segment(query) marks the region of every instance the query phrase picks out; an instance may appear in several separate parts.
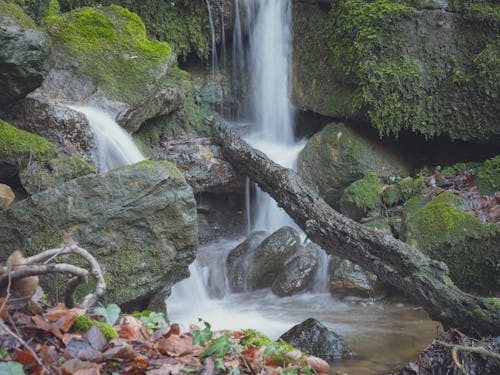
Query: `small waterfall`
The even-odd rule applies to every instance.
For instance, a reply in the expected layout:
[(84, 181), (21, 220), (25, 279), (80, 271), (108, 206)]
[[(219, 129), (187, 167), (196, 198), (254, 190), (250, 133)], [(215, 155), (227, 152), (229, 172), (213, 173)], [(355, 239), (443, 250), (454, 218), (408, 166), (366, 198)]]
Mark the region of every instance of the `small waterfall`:
[(82, 106), (73, 105), (69, 107), (85, 115), (88, 121), (95, 138), (97, 150), (95, 157), (95, 165), (98, 172), (102, 174), (112, 169), (122, 166), (136, 163), (145, 159), (130, 135), (108, 114), (94, 107)]
[(214, 78), (217, 72), (218, 74), (218, 60), (216, 44), (216, 39), (214, 21), (212, 14), (212, 9), (211, 5), (210, 0), (206, 0), (208, 14), (209, 18), (209, 22), (211, 35), (211, 48), (212, 58), (211, 63), (212, 71), (212, 75)]
[(329, 276), (328, 270), (329, 266), (330, 256), (322, 249), (318, 262), (318, 267), (315, 276), (312, 291), (314, 293), (330, 293)]

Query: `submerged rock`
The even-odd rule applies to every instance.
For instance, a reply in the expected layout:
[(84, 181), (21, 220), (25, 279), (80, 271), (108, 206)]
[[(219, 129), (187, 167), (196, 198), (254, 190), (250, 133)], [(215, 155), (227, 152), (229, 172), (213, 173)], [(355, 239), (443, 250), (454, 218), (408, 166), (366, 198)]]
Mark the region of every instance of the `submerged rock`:
[(51, 43), (47, 34), (38, 30), (33, 21), (15, 4), (2, 1), (0, 5), (0, 105), (12, 102), (21, 98), (41, 85), (51, 66)]
[[(24, 249), (30, 256), (43, 250), (59, 246), (64, 231), (70, 232), (78, 243), (93, 254), (103, 267), (108, 285), (108, 301), (123, 305), (128, 308), (144, 308), (149, 299), (161, 290), (188, 276), (188, 266), (195, 257), (197, 245), (196, 205), (192, 191), (182, 175), (171, 163), (163, 161), (146, 161), (113, 170), (104, 175), (89, 175), (75, 179), (51, 189), (41, 192), (15, 204), (9, 209), (0, 213), (0, 258), (5, 259), (13, 249)], [(61, 284), (45, 283), (45, 287), (53, 293), (62, 292)]]
[(316, 187), (321, 197), (334, 208), (338, 208), (340, 198), (344, 189), (355, 181), (363, 177), (370, 172), (375, 172), (378, 177), (385, 178), (391, 176), (404, 176), (408, 174), (409, 168), (399, 155), (386, 148), (378, 142), (341, 123), (332, 123), (311, 138), (298, 156), (298, 174), (312, 186)]
[(312, 318), (310, 318), (293, 327), (279, 338), (282, 339), (305, 353), (319, 357), (331, 363), (337, 360), (350, 357), (353, 355), (351, 350), (339, 335), (330, 330), (318, 321)]
[(364, 298), (373, 297), (380, 293), (380, 286), (377, 277), (371, 273), (364, 270), (359, 266), (347, 260), (336, 257), (332, 257), (329, 264), (330, 284), (330, 290), (333, 295), (346, 295)]

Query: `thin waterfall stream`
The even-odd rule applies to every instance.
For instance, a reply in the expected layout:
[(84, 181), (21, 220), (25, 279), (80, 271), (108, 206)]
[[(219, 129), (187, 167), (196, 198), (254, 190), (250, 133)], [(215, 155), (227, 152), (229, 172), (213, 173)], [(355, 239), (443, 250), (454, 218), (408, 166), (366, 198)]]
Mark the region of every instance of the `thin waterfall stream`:
[[(268, 289), (242, 293), (231, 293), (227, 281), (225, 261), (228, 253), (243, 241), (243, 237), (220, 239), (216, 242), (200, 247), (196, 261), (190, 267), (191, 277), (175, 285), (167, 302), (169, 318), (186, 328), (200, 318), (210, 323), (214, 329), (240, 329), (253, 328), (263, 332), (275, 339), (293, 326), (312, 316), (340, 335), (352, 346), (357, 358), (352, 360), (342, 361), (335, 365), (335, 371), (345, 369), (357, 374), (370, 373), (379, 370), (385, 370), (403, 361), (412, 359), (433, 337), (436, 324), (428, 319), (422, 309), (408, 304), (381, 300), (353, 298), (340, 299), (330, 295), (328, 276), (328, 257), (324, 251), (314, 281), (314, 288), (310, 291), (288, 297), (277, 297)], [(250, 111), (238, 117), (245, 117), (252, 125), (245, 138), (252, 146), (262, 151), (279, 164), (289, 168), (294, 168), (298, 154), (306, 142), (295, 139), (293, 129), (293, 110), (290, 100), (290, 61), (292, 48), (291, 33), (291, 5), (289, 0), (234, 0), (235, 20), (233, 36), (232, 73), (239, 85), (247, 85), (251, 92), (250, 104), (240, 106)], [(272, 232), (284, 226), (298, 227), (269, 195), (247, 182), (246, 211), (248, 231), (263, 230)], [(243, 83), (245, 75), (249, 78), (248, 83)]]

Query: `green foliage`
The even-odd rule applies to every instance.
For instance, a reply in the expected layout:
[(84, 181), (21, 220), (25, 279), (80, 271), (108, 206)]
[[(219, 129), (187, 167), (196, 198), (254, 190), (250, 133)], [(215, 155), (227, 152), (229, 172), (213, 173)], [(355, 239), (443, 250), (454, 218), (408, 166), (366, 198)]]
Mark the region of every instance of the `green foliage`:
[(202, 354), (202, 358), (205, 358), (211, 356), (218, 358), (223, 358), (229, 351), (229, 350), (233, 348), (235, 344), (230, 341), (232, 335), (230, 332), (219, 337), (212, 341), (212, 342)]
[(476, 184), (482, 194), (491, 194), (495, 192), (500, 191), (500, 155), (498, 155), (493, 158), (486, 160), (483, 164), (478, 167), (477, 171)]
[(153, 312), (148, 310), (144, 310), (139, 313), (134, 313), (134, 316), (138, 318), (149, 330), (154, 330), (168, 327), (168, 322), (166, 318), (164, 313), (160, 312)]
[(111, 326), (115, 324), (119, 317), (121, 310), (121, 309), (118, 305), (114, 304), (109, 304), (104, 308), (100, 307), (94, 309), (94, 314), (100, 316), (104, 317), (107, 324)]
[(24, 369), (22, 364), (17, 362), (11, 361), (7, 362), (1, 362), (0, 365), (0, 373), (3, 375), (25, 375)]
[(49, 142), (43, 138), (37, 135), (18, 129), (4, 121), (0, 120), (0, 160), (12, 165), (16, 165), (21, 168), (26, 167), (30, 158), (33, 160), (45, 160), (53, 158), (57, 155), (55, 147)]
[(204, 326), (205, 327), (201, 330), (194, 330), (193, 333), (193, 339), (192, 341), (193, 345), (199, 345), (204, 346), (212, 337), (211, 325), (209, 323), (199, 319), (200, 322), (203, 322)]
[(4, 358), (5, 357), (8, 355), (8, 350), (4, 348), (0, 348), (0, 357)]
[(374, 210), (378, 208), (380, 204), (381, 186), (380, 180), (375, 172), (369, 172), (362, 178), (354, 182), (345, 189), (342, 199), (354, 203), (357, 207), (367, 211)]
[(0, 13), (2, 16), (6, 16), (12, 19), (16, 22), (25, 27), (35, 29), (39, 29), (31, 17), (27, 15), (21, 6), (10, 1), (0, 0)]
[(73, 327), (77, 330), (87, 332), (91, 327), (95, 325), (107, 339), (118, 338), (118, 334), (114, 328), (108, 324), (91, 319), (83, 315), (79, 315), (75, 320)]
[(45, 21), (48, 31), (51, 35), (58, 51), (78, 63), (84, 73), (96, 80), (105, 93), (119, 100), (133, 101), (147, 93), (148, 83), (153, 84), (164, 72), (166, 64), (171, 63), (172, 52), (167, 43), (148, 40), (144, 25), (138, 15), (118, 6), (99, 8), (84, 8), (60, 15), (47, 17)]
[(252, 345), (257, 347), (261, 347), (273, 344), (275, 342), (269, 338), (269, 337), (258, 331), (253, 329), (246, 329), (248, 330), (243, 330), (243, 332), (245, 336), (242, 340), (242, 344), (246, 346)]
[(54, 16), (60, 14), (60, 6), (58, 0), (50, 0), (49, 3), (47, 13), (48, 16)]

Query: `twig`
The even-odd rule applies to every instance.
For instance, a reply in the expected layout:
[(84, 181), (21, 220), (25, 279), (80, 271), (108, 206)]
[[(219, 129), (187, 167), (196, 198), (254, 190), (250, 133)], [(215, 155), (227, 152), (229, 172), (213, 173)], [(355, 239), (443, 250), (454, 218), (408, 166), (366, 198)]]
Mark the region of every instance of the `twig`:
[(13, 337), (18, 341), (32, 354), (38, 365), (44, 369), (47, 373), (48, 374), (53, 374), (55, 373), (45, 366), (34, 350), (19, 336), (15, 333), (1, 320), (0, 321), (0, 327), (6, 332)]
[(493, 358), (498, 361), (500, 362), (500, 354), (496, 353), (493, 352), (481, 346), (475, 347), (466, 346), (460, 345), (449, 344), (445, 342), (438, 340), (434, 340), (434, 344), (435, 343), (444, 347), (450, 348), (454, 348), (458, 351), (462, 351), (474, 353)]
[[(11, 279), (11, 265), (9, 262), (7, 268), (8, 283), (6, 291), (6, 295), (1, 307), (0, 308), (0, 313), (3, 311), (11, 295), (10, 291), (11, 289), (12, 280)], [(0, 289), (1, 291), (1, 287)]]

